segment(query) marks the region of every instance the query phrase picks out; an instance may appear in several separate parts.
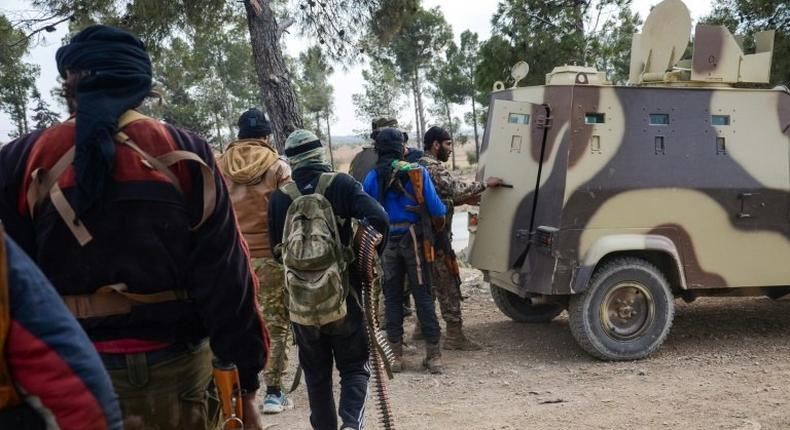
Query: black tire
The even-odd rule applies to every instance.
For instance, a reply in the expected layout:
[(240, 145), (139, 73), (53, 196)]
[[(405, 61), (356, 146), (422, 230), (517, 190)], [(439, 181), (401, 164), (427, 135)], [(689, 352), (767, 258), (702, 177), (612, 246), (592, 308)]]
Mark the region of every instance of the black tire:
[(491, 285), (491, 294), (496, 305), (505, 315), (517, 322), (530, 323), (546, 323), (551, 321), (563, 311), (565, 306), (559, 303), (550, 303), (534, 305), (529, 299), (525, 299), (505, 289)]
[(766, 296), (774, 300), (778, 300), (790, 293), (790, 287), (775, 287), (767, 289)]
[(674, 313), (674, 298), (666, 278), (657, 267), (642, 259), (625, 257), (616, 259), (595, 270), (587, 291), (571, 297), (569, 307), (569, 323), (573, 337), (583, 349), (593, 356), (605, 360), (634, 360), (644, 358), (661, 346), (670, 331)]

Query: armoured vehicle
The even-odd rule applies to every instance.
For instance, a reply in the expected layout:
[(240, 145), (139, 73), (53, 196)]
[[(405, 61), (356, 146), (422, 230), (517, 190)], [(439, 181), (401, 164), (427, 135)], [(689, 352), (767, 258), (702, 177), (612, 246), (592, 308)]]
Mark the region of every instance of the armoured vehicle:
[[(499, 309), (516, 321), (545, 323), (567, 308), (572, 334), (585, 351), (600, 359), (627, 360), (643, 358), (661, 346), (671, 327), (676, 296), (690, 301), (701, 295), (781, 295), (790, 291), (790, 94), (786, 88), (757, 89), (768, 81), (773, 49), (773, 31), (756, 34), (756, 53), (744, 54), (740, 42), (725, 27), (697, 25), (692, 59), (680, 61), (689, 41), (691, 21), (688, 9), (680, 0), (667, 0), (654, 7), (640, 34), (634, 35), (629, 85), (610, 86), (604, 74), (588, 67), (566, 66), (553, 69), (542, 86), (505, 88), (501, 82), (494, 85), (477, 177), (499, 176), (510, 186), (485, 191), (478, 215), (470, 215), (470, 263), (483, 271)], [(519, 64), (513, 71), (516, 81), (526, 75), (526, 64)]]

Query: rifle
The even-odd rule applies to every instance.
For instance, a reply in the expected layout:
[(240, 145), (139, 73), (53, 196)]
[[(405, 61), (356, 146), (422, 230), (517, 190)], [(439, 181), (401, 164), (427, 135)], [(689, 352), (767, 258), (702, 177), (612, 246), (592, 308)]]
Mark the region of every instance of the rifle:
[(219, 398), (223, 416), (223, 420), (221, 426), (222, 430), (243, 428), (243, 409), (238, 368), (232, 363), (225, 363), (216, 358), (213, 361), (213, 375)]
[(458, 293), (459, 297), (463, 300), (460, 288), (462, 281), (460, 275), (460, 269), (457, 260), (457, 256), (452, 246), (449, 232), (446, 230), (444, 231), (440, 231), (436, 233), (436, 248), (441, 251), (444, 257), (444, 261), (443, 262), (453, 276), (454, 286)]
[[(422, 172), (421, 169), (408, 170), (408, 176), (414, 189), (415, 195), (411, 196), (417, 203), (417, 207), (408, 207), (407, 210), (418, 214), (420, 218), (420, 223), (423, 237), (422, 244), (425, 263), (426, 286), (432, 286), (432, 267), (435, 261), (434, 236), (434, 220), (431, 216), (425, 203)], [(444, 217), (436, 228), (439, 230), (443, 229)]]

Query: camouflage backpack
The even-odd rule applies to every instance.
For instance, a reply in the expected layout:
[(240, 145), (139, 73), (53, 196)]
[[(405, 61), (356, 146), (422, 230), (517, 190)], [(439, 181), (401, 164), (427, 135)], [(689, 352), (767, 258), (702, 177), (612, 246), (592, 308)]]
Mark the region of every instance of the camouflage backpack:
[(349, 248), (343, 245), (340, 239), (338, 224), (331, 205), (324, 194), (335, 177), (335, 173), (325, 173), (320, 176), (315, 193), (303, 195), (292, 181), (279, 188), (293, 200), (286, 215), (282, 244), (280, 248), (285, 269), (286, 288), (288, 292), (288, 307), (291, 321), (301, 325), (320, 326), (345, 318), (347, 312), (346, 299), (349, 292), (347, 269), (354, 257)]

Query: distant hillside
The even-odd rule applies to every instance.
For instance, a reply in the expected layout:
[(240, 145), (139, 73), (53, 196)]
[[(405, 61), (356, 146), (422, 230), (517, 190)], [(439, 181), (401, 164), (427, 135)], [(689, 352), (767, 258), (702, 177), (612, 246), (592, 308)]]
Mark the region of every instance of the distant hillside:
[(356, 146), (361, 145), (367, 142), (367, 140), (358, 135), (341, 135), (337, 136), (333, 135), (332, 138), (332, 142), (333, 146), (343, 146), (341, 145)]

